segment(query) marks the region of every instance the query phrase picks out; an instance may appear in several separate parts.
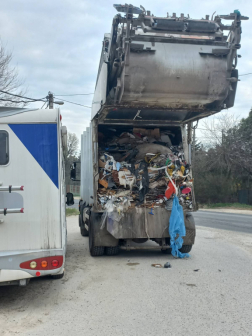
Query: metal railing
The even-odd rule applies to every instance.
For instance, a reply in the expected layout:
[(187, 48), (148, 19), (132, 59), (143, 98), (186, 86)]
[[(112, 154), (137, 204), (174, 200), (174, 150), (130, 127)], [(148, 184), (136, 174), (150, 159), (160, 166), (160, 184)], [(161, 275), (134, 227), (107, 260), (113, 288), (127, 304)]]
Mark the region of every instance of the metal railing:
[[(0, 184), (0, 192), (7, 192), (11, 193), (13, 191), (22, 191), (24, 190), (24, 186), (11, 186), (13, 185), (5, 186), (1, 186)], [(1, 209), (0, 210), (0, 214), (7, 215), (7, 214), (20, 213), (24, 213), (24, 208), (13, 208), (11, 209), (5, 208)], [(2, 220), (1, 221), (2, 223)]]
[(0, 214), (5, 214), (3, 215), (14, 213), (24, 213), (24, 208), (15, 208), (11, 209), (3, 208), (5, 209), (0, 209)]
[(13, 191), (22, 191), (24, 190), (24, 186), (15, 186), (9, 185), (11, 186), (0, 186), (0, 191), (8, 191), (10, 193)]

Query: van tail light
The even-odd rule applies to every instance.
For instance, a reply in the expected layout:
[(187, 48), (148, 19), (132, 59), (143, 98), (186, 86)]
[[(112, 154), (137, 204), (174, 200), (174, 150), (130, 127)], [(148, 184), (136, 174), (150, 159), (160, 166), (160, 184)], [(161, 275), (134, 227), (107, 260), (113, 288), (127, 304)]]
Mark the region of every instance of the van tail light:
[(59, 268), (63, 265), (63, 256), (50, 256), (52, 257), (47, 257), (34, 259), (27, 261), (23, 262), (20, 264), (20, 268), (24, 269), (37, 270), (51, 270)]
[(54, 261), (53, 259), (51, 263), (53, 267), (58, 267), (59, 263), (59, 262), (56, 258)]
[(41, 266), (42, 268), (46, 268), (48, 266), (48, 262), (45, 260), (44, 259), (41, 263)]

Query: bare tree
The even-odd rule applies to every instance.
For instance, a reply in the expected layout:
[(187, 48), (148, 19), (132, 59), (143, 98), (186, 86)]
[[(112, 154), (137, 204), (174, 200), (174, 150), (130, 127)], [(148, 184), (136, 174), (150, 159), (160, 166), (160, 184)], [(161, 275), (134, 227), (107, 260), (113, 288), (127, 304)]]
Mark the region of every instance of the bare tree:
[[(77, 184), (70, 180), (70, 168), (73, 163), (73, 162), (80, 162), (80, 155), (78, 149), (79, 144), (79, 140), (76, 135), (75, 133), (68, 133), (67, 146), (67, 148), (64, 153), (65, 163), (66, 185), (67, 184)], [(78, 163), (77, 166), (77, 174), (79, 178), (80, 168), (80, 164)]]
[[(12, 55), (11, 53), (8, 53), (2, 44), (0, 39), (0, 106), (6, 106), (10, 107), (15, 106), (24, 106), (28, 103), (20, 97), (16, 97), (25, 95), (26, 90), (22, 89), (23, 81), (19, 77), (17, 69), (11, 65)], [(12, 93), (18, 96), (11, 96), (4, 92)]]
[[(231, 172), (240, 175), (240, 173), (247, 175), (252, 176), (252, 154), (251, 143), (248, 139), (241, 126), (244, 122), (227, 113), (221, 114), (221, 116), (210, 122), (205, 121), (203, 124), (206, 141), (209, 147), (214, 148), (217, 156), (215, 162), (212, 162), (212, 164), (222, 166), (229, 173)], [(211, 168), (211, 162), (209, 167)]]
[(196, 157), (194, 171), (196, 192), (200, 197), (202, 202), (233, 202), (237, 201), (238, 190), (251, 188), (252, 180), (252, 137), (251, 133), (252, 117), (252, 111), (249, 116), (250, 117), (240, 120), (227, 113), (222, 114), (217, 118), (213, 119), (209, 119), (203, 122), (203, 127), (204, 145), (200, 150), (196, 152)]
[(233, 148), (234, 142), (231, 143), (230, 139), (235, 137), (231, 135), (237, 128), (239, 124), (239, 119), (228, 113), (221, 113), (220, 115), (212, 119), (205, 120), (203, 123), (203, 134), (204, 138), (205, 148), (209, 150), (207, 168), (209, 171), (213, 166), (218, 167), (226, 174), (230, 174), (233, 167)]
[(67, 141), (67, 150), (65, 154), (66, 158), (72, 157), (76, 157), (78, 154), (79, 139), (77, 137), (75, 133), (70, 133), (69, 131)]
[(235, 116), (228, 113), (222, 113), (219, 115), (212, 119), (207, 119), (203, 121), (203, 126), (202, 130), (205, 132), (203, 132), (204, 142), (206, 147), (210, 148), (214, 147), (218, 145), (222, 145), (223, 141), (223, 138), (229, 131), (231, 129), (238, 126), (239, 122), (239, 118), (235, 117)]

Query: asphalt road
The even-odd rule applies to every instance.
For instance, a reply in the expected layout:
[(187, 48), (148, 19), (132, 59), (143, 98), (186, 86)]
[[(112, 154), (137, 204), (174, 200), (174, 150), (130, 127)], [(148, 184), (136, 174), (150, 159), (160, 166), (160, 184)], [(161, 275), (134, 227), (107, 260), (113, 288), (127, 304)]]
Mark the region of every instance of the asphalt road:
[(235, 231), (237, 232), (252, 233), (252, 215), (237, 214), (229, 213), (225, 213), (210, 211), (200, 211), (200, 210), (193, 214), (197, 226), (202, 226), (214, 228), (219, 229)]

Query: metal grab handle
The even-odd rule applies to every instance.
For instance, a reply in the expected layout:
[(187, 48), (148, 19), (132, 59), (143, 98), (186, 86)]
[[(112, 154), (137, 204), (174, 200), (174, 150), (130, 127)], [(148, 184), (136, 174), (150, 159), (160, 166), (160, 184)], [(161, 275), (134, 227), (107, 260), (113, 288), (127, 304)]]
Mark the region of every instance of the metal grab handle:
[(13, 191), (22, 191), (24, 190), (24, 186), (13, 186), (9, 185), (11, 186), (0, 186), (0, 191), (8, 191), (10, 193)]
[(17, 208), (11, 209), (3, 208), (5, 209), (0, 209), (0, 214), (5, 214), (3, 215), (14, 213), (24, 213), (24, 208)]

